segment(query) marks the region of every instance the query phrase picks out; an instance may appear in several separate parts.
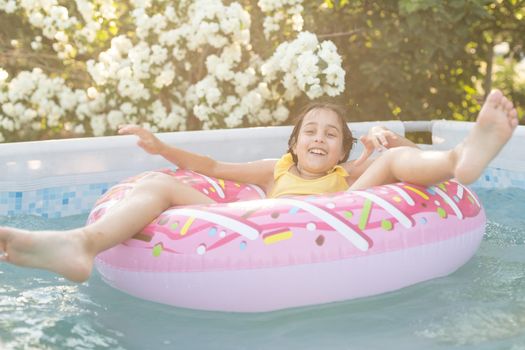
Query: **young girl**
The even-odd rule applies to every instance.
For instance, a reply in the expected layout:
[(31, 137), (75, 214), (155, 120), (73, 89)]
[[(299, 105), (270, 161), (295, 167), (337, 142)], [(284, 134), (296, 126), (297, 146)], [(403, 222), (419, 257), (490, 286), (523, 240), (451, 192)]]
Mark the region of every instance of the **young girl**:
[[(166, 145), (149, 132), (137, 126), (124, 126), (118, 132), (122, 134), (133, 134), (139, 137), (138, 145), (149, 153), (161, 155), (181, 168), (195, 171), (210, 176), (259, 185), (271, 197), (335, 192), (350, 189), (360, 189), (400, 181), (405, 181), (423, 185), (431, 185), (454, 177), (465, 185), (475, 181), (508, 140), (518, 124), (517, 113), (511, 102), (498, 91), (493, 91), (487, 98), (472, 129), (462, 143), (448, 151), (422, 151), (409, 141), (383, 128), (372, 128), (368, 134), (360, 139), (366, 149), (356, 161), (347, 162), (353, 139), (342, 114), (336, 106), (323, 104), (311, 105), (301, 114), (289, 140), (289, 151), (279, 160), (261, 160), (245, 163), (226, 163)], [(21, 266), (35, 267), (53, 271), (73, 281), (82, 282), (90, 276), (94, 257), (102, 251), (108, 249), (133, 236), (170, 206), (213, 203), (207, 196), (165, 174), (158, 172), (143, 178), (130, 194), (98, 221), (85, 227), (67, 231), (53, 231), (31, 232), (4, 227), (0, 229), (0, 251), (4, 252), (1, 260)], [(385, 148), (384, 152), (376, 159), (369, 159), (370, 154), (377, 148)]]

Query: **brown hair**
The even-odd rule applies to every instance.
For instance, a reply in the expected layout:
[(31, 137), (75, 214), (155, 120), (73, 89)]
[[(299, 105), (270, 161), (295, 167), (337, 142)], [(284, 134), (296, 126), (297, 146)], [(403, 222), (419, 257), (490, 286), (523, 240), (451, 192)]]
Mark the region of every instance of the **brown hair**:
[(347, 124), (345, 118), (346, 112), (344, 108), (340, 105), (327, 102), (312, 102), (305, 106), (298, 114), (295, 119), (295, 125), (288, 141), (288, 152), (292, 154), (292, 157), (295, 163), (297, 163), (297, 156), (293, 153), (292, 149), (295, 145), (297, 141), (298, 135), (305, 117), (310, 111), (317, 109), (323, 109), (333, 111), (337, 115), (342, 127), (343, 139), (343, 149), (345, 153), (343, 160), (338, 163), (342, 163), (347, 161), (354, 143), (354, 139), (352, 133)]

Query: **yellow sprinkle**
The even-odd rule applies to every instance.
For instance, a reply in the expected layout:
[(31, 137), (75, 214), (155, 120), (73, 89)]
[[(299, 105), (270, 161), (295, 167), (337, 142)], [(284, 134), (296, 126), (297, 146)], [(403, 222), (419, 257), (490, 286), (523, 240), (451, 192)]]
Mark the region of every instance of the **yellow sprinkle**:
[(429, 198), (426, 194), (419, 190), (410, 186), (406, 185), (404, 187), (409, 190), (417, 194), (423, 198), (423, 199), (428, 200)]
[(284, 231), (284, 232), (265, 237), (264, 239), (264, 243), (267, 244), (271, 244), (276, 243), (280, 241), (285, 240), (292, 238), (293, 235), (291, 231)]
[(194, 217), (190, 217), (186, 222), (182, 228), (180, 233), (181, 235), (185, 235), (187, 232), (189, 228), (195, 219)]
[(220, 186), (224, 189), (225, 189), (225, 183), (223, 179), (219, 179), (218, 181)]
[(395, 202), (401, 202), (401, 198), (398, 196), (394, 196), (393, 199)]
[(209, 191), (212, 192), (216, 192), (215, 188), (211, 187), (209, 187)]

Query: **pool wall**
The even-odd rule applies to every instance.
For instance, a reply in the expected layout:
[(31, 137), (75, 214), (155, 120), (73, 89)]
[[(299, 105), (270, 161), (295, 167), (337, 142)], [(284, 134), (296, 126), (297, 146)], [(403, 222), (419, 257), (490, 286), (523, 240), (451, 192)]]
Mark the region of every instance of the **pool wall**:
[[(137, 138), (133, 136), (112, 136), (108, 137), (0, 144), (0, 216), (11, 216), (24, 214), (55, 218), (88, 213), (96, 199), (110, 187), (125, 178), (144, 171), (174, 166), (159, 156), (149, 155), (136, 145)], [(264, 158), (279, 158), (286, 150), (292, 126), (274, 127), (163, 133), (157, 135), (165, 142), (195, 152), (208, 155), (223, 161), (246, 161)], [(473, 187), (514, 187), (525, 188), (525, 162), (524, 145), (525, 127), (519, 127), (511, 141)], [(432, 130), (433, 144), (421, 146), (436, 149), (449, 149), (459, 142), (467, 133), (472, 123), (433, 121), (422, 125), (422, 129)], [(414, 129), (409, 124), (397, 121), (390, 122), (348, 123), (355, 137), (365, 134), (372, 125), (383, 124), (403, 136), (406, 130)], [(351, 153), (351, 158), (356, 158), (363, 149), (359, 144)]]

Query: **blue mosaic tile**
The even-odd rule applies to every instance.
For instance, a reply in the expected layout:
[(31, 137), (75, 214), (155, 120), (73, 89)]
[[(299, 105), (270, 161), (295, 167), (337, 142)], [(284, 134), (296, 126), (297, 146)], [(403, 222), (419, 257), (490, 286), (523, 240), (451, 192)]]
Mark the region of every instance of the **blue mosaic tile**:
[(18, 191), (8, 192), (0, 192), (0, 215), (6, 215), (10, 216), (22, 214), (37, 215), (46, 218), (59, 218), (65, 216), (84, 214), (89, 212), (97, 199), (112, 186), (116, 184), (114, 183), (104, 183), (80, 185), (76, 186), (56, 187), (23, 192)]
[[(76, 215), (89, 213), (96, 200), (112, 186), (117, 183), (102, 183), (60, 187), (47, 188), (23, 192), (18, 191), (6, 192), (0, 192), (0, 215), (6, 215), (11, 216), (23, 214), (36, 215), (46, 218), (58, 218), (66, 216)], [(525, 189), (525, 173), (513, 172), (495, 168), (490, 168), (471, 186), (475, 188), (492, 188), (515, 187)]]

